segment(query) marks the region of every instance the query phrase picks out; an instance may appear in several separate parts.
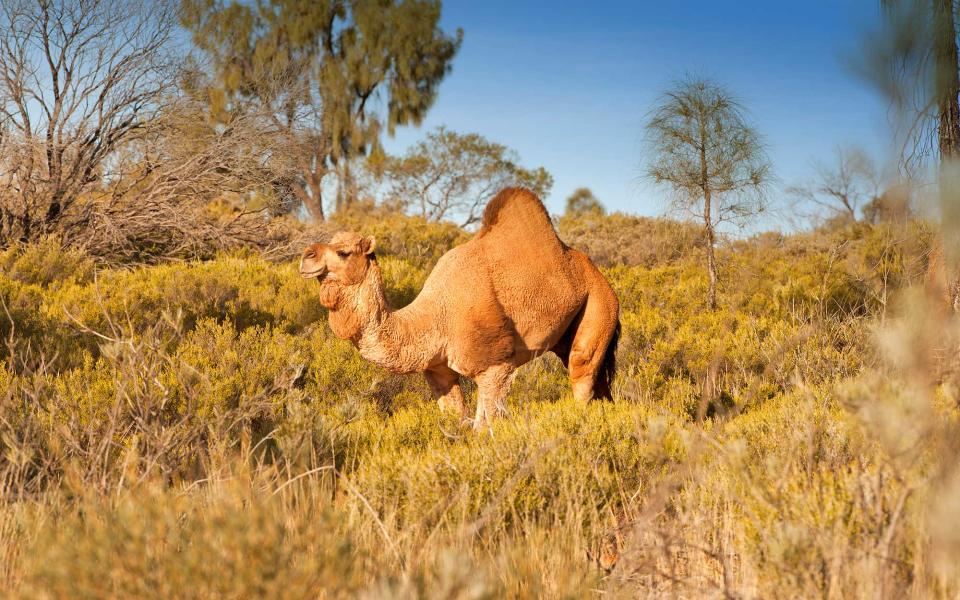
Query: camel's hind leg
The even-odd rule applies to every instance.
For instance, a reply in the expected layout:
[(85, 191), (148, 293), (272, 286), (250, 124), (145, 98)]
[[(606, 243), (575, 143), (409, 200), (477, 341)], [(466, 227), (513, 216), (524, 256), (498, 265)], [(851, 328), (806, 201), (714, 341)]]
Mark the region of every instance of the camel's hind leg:
[(606, 282), (602, 280), (602, 285), (596, 285), (589, 295), (581, 316), (570, 326), (575, 328), (570, 348), (567, 363), (574, 396), (577, 400), (586, 401), (596, 397), (610, 397), (609, 380), (612, 376), (614, 347), (610, 348), (611, 344), (615, 344), (619, 326), (619, 309), (616, 297)]
[(426, 380), (434, 394), (442, 411), (453, 413), (462, 420), (465, 416), (465, 409), (462, 392), (460, 387), (459, 374), (447, 367), (438, 367), (424, 372)]
[(489, 426), (497, 418), (506, 414), (506, 398), (509, 392), (515, 367), (507, 364), (501, 364), (489, 368), (475, 378), (478, 390), (477, 397), (477, 408), (473, 426), (476, 431)]

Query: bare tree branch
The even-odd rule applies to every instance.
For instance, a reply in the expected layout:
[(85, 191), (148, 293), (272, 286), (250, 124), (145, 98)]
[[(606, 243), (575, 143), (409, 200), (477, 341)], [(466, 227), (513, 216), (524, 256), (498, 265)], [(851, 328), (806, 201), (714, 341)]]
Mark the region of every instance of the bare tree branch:
[(869, 156), (861, 150), (854, 148), (842, 148), (838, 147), (835, 152), (835, 161), (829, 165), (820, 161), (813, 161), (814, 178), (809, 184), (788, 187), (786, 192), (796, 200), (798, 211), (803, 212), (817, 206), (823, 210), (813, 213), (812, 218), (822, 218), (821, 212), (826, 211), (828, 217), (842, 216), (851, 220), (857, 220), (863, 207), (879, 195), (881, 185), (878, 172)]
[(175, 62), (169, 50), (176, 8), (170, 0), (122, 2), (118, 0), (0, 0), (0, 128), (3, 132), (0, 162), (0, 242), (35, 239), (60, 227), (75, 216), (74, 209), (81, 197), (102, 191), (104, 183), (115, 175), (108, 170), (110, 156), (147, 133), (176, 85)]

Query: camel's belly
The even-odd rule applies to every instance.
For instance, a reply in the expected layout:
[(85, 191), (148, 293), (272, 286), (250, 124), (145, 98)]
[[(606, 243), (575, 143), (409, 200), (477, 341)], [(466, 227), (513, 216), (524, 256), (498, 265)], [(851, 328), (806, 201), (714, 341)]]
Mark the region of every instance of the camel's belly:
[(540, 354), (553, 348), (563, 336), (570, 324), (582, 307), (582, 300), (571, 295), (556, 295), (551, 299), (544, 298), (541, 302), (534, 302), (526, 306), (526, 310), (518, 314), (510, 316), (516, 332), (518, 349), (523, 348), (536, 354)]

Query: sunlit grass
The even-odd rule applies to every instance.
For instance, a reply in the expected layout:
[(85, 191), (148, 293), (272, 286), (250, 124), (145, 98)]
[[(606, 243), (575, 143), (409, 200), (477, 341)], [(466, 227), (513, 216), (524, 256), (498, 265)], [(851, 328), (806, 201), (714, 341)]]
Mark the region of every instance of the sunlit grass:
[[(509, 399), (509, 417), (479, 435), (438, 410), (421, 378), (393, 376), (363, 361), (353, 347), (329, 334), (311, 284), (296, 277), (293, 267), (250, 256), (122, 270), (97, 270), (80, 256), (57, 262), (58, 247), (30, 247), (3, 255), (0, 388), (0, 593), (17, 597), (558, 597), (619, 596), (836, 597), (956, 597), (960, 513), (950, 491), (957, 489), (957, 385), (947, 355), (955, 320), (902, 296), (921, 322), (910, 324), (876, 299), (895, 293), (865, 274), (890, 230), (858, 227), (817, 236), (742, 242), (723, 251), (721, 309), (704, 309), (704, 276), (695, 258), (606, 271), (622, 300), (624, 330), (614, 402), (574, 402), (560, 362), (547, 356), (521, 369)], [(392, 299), (401, 304), (414, 296), (430, 266), (387, 255), (382, 260)], [(906, 249), (897, 266), (902, 288), (919, 278)], [(941, 362), (903, 359), (928, 354)], [(942, 350), (923, 353), (934, 338)]]

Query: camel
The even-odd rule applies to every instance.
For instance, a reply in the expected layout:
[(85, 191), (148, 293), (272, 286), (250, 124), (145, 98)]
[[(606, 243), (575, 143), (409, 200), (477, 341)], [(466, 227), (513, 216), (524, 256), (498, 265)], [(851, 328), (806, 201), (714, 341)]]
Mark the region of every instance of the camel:
[(375, 240), (348, 231), (335, 234), (329, 243), (316, 243), (304, 249), (299, 267), (301, 277), (318, 279), (320, 303), (328, 309), (329, 324), (334, 334), (353, 343), (365, 359), (395, 373), (423, 373), (442, 410), (451, 411), (467, 421), (460, 377), (474, 379), (478, 392), (473, 428), (482, 430), (506, 412), (505, 403), (515, 369), (548, 351), (554, 352), (567, 368), (576, 399), (610, 398), (615, 368), (615, 354), (620, 330), (618, 298), (608, 282), (587, 255), (565, 245), (557, 235), (545, 207), (535, 194), (523, 188), (507, 188), (495, 196), (484, 209), (481, 228), (471, 240), (445, 253), (429, 275), (420, 294), (407, 306), (396, 311), (388, 305), (375, 252)]

